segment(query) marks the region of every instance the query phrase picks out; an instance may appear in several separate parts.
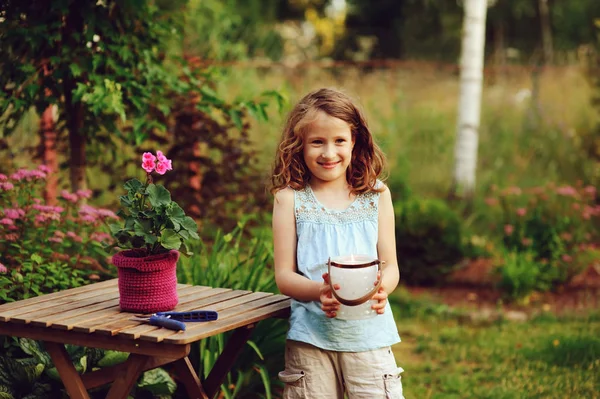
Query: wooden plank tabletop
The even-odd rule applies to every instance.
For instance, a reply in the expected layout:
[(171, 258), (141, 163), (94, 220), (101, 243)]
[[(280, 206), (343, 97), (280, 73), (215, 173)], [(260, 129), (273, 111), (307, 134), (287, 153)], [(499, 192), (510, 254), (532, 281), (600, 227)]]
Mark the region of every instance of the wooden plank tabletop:
[(285, 317), (289, 315), (290, 299), (286, 296), (267, 293), (178, 284), (179, 305), (173, 311), (206, 310), (218, 311), (218, 320), (207, 322), (186, 322), (186, 331), (178, 332), (131, 320), (135, 313), (121, 312), (118, 306), (119, 297), (117, 279), (107, 281), (5, 304), (0, 306), (0, 325), (18, 325), (24, 328), (45, 328), (50, 336), (56, 329), (65, 332), (72, 331), (75, 336), (84, 333), (96, 336), (116, 337), (120, 340), (134, 340), (175, 345), (184, 345), (214, 335), (258, 322), (271, 317)]

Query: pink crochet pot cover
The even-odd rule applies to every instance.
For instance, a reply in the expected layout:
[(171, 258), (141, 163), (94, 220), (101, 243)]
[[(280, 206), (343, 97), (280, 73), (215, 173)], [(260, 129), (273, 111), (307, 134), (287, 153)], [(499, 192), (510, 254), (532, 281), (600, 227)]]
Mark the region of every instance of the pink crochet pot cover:
[(141, 313), (153, 313), (161, 311), (168, 311), (174, 309), (178, 302), (176, 268), (179, 252), (174, 250), (164, 254), (145, 256), (139, 256), (140, 252), (135, 250), (125, 250), (114, 255), (112, 259), (113, 264), (118, 268), (118, 283), (120, 298), (119, 304), (122, 311)]

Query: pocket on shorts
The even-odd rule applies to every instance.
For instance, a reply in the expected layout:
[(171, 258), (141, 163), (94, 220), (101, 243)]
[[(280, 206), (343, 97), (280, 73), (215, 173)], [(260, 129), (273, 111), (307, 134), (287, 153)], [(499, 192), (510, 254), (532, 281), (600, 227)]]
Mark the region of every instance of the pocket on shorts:
[(403, 394), (403, 390), (401, 380), (401, 374), (404, 370), (399, 366), (397, 369), (390, 373), (386, 373), (383, 375), (384, 385), (386, 395), (386, 399), (404, 399)]
[(284, 390), (283, 399), (305, 399), (305, 373), (302, 371), (297, 371), (283, 370), (278, 375), (279, 380), (284, 383)]

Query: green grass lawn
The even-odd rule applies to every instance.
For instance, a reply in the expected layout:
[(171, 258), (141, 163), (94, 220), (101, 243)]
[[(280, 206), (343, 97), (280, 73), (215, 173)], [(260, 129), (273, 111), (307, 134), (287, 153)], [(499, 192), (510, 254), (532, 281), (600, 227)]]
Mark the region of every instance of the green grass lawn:
[(434, 303), (409, 299), (400, 292), (391, 299), (402, 342), (393, 348), (399, 365), (404, 368), (403, 378), (404, 394), (407, 399), (449, 398), (600, 398), (600, 313), (594, 311), (586, 316), (558, 318), (550, 314), (541, 315), (526, 322), (497, 321), (484, 324), (474, 324), (461, 317), (459, 312)]

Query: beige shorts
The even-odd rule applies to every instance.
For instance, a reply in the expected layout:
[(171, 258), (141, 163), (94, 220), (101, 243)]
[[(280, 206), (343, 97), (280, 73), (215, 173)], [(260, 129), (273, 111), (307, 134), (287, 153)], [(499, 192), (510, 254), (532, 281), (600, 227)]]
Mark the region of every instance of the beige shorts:
[(288, 340), (286, 344), (285, 359), (285, 370), (279, 373), (279, 378), (284, 384), (283, 399), (344, 399), (344, 391), (349, 399), (403, 399), (402, 387), (400, 373), (404, 370), (397, 366), (393, 353), (389, 347), (363, 352), (340, 352), (324, 350), (305, 343)]

